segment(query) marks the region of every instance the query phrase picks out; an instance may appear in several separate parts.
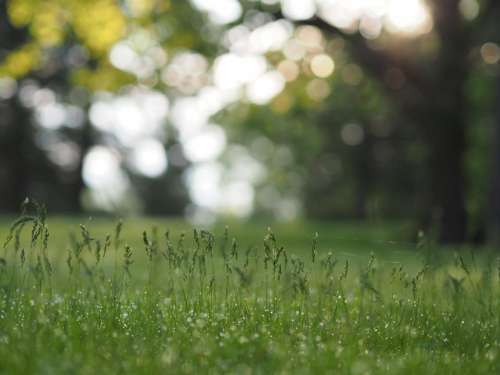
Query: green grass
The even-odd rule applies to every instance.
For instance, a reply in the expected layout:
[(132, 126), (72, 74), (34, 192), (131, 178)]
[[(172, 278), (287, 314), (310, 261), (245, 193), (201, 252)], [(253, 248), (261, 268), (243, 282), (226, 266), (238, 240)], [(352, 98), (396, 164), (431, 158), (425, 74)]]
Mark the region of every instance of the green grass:
[(0, 238), (9, 240), (0, 259), (0, 373), (19, 374), (199, 373), (398, 374), (500, 374), (500, 264), (495, 253), (437, 248), (423, 237), (417, 245), (401, 241), (399, 234), (404, 228), (397, 225), (376, 225), (300, 223), (276, 225), (271, 232), (261, 223), (233, 223), (229, 231), (218, 225), (210, 232), (193, 229), (181, 221), (129, 219), (122, 226), (105, 219), (46, 218), (43, 210), (36, 206), (33, 214), (26, 213), (12, 225), (5, 220), (0, 222)]

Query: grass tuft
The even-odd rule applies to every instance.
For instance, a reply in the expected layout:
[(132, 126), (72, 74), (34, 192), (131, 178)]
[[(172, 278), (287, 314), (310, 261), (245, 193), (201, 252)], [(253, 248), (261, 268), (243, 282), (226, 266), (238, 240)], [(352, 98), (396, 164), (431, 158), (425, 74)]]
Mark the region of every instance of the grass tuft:
[(28, 199), (23, 205), (21, 215), (8, 229), (0, 262), (0, 373), (17, 374), (44, 373), (178, 373), (183, 374), (214, 373), (457, 374), (500, 374), (500, 258), (495, 254), (458, 251), (455, 257), (431, 254), (440, 251), (421, 235), (413, 251), (418, 262), (389, 260), (365, 248), (347, 253), (343, 249), (325, 251), (321, 249), (318, 232), (314, 234), (311, 246), (290, 248), (270, 228), (258, 244), (249, 244), (231, 235), (228, 226), (220, 233), (195, 229), (188, 235), (154, 227), (135, 237), (122, 220), (106, 233), (94, 233), (89, 225), (80, 225), (60, 252), (56, 236), (49, 234), (46, 208)]

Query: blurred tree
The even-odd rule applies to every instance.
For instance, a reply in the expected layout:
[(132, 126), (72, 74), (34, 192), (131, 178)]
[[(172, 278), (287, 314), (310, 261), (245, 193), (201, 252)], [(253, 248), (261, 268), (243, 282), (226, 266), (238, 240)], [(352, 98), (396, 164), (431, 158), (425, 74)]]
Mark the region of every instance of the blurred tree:
[[(32, 196), (47, 203), (52, 211), (82, 212), (82, 192), (86, 188), (83, 178), (84, 161), (89, 149), (98, 144), (112, 144), (121, 149), (117, 141), (93, 126), (88, 116), (94, 92), (116, 93), (132, 84), (141, 84), (169, 90), (157, 79), (161, 71), (145, 80), (129, 72), (118, 69), (110, 63), (109, 55), (112, 48), (118, 41), (134, 35), (150, 35), (165, 50), (199, 49), (209, 55), (214, 53), (209, 41), (201, 36), (204, 24), (195, 20), (201, 17), (188, 2), (177, 2), (149, 0), (120, 2), (113, 0), (68, 1), (52, 0), (0, 0), (0, 79), (15, 85), (11, 98), (0, 100), (4, 115), (1, 120), (2, 143), (0, 173), (5, 198), (1, 211), (14, 211), (25, 196)], [(187, 203), (186, 194), (178, 191), (182, 185), (180, 172), (174, 167), (159, 180), (131, 176), (138, 186), (138, 193), (156, 191), (154, 203), (150, 193), (145, 205), (146, 212), (155, 213), (182, 214)], [(55, 98), (56, 104), (79, 109), (82, 115), (75, 125), (64, 122), (58, 129), (45, 129), (35, 119), (38, 105), (27, 104), (21, 97), (24, 85), (34, 90), (47, 89), (45, 93)], [(64, 146), (65, 150), (76, 156), (76, 161), (70, 164), (67, 160), (51, 160), (58, 146)]]
[[(386, 92), (405, 117), (416, 126), (428, 146), (429, 154), (427, 163), (429, 175), (422, 189), (429, 188), (428, 211), (428, 222), (432, 222), (434, 217), (439, 228), (441, 243), (459, 243), (466, 240), (467, 232), (465, 153), (467, 144), (466, 137), (469, 110), (466, 93), (466, 84), (473, 69), (469, 61), (470, 52), (478, 42), (482, 32), (497, 21), (490, 15), (499, 4), (496, 0), (482, 1), (481, 14), (474, 21), (466, 21), (460, 9), (460, 0), (438, 0), (429, 2), (434, 24), (434, 32), (422, 38), (422, 42), (413, 41), (411, 46), (388, 42), (383, 38), (379, 41), (369, 41), (359, 34), (345, 31), (318, 17), (314, 17), (298, 23), (316, 26), (328, 35), (341, 35), (346, 42), (353, 59), (384, 86)], [(421, 48), (425, 42), (429, 47), (436, 44), (439, 48)]]
[[(0, 197), (0, 211), (17, 211), (21, 202), (32, 192), (31, 188), (37, 175), (48, 172), (50, 164), (34, 143), (34, 133), (30, 119), (30, 113), (21, 104), (15, 93), (17, 84), (11, 79), (3, 82), (5, 92), (0, 100)], [(0, 59), (4, 57), (9, 51), (14, 50), (23, 45), (29, 36), (26, 29), (16, 29), (9, 21), (7, 14), (6, 2), (2, 0), (0, 4)], [(21, 54), (19, 63), (22, 70), (23, 60)]]
[(18, 210), (18, 204), (27, 196), (43, 201), (54, 211), (81, 212), (80, 196), (83, 186), (81, 171), (86, 150), (91, 143), (88, 121), (83, 121), (80, 127), (63, 129), (59, 138), (70, 141), (78, 147), (78, 159), (73, 168), (62, 168), (51, 160), (47, 149), (50, 135), (38, 126), (34, 118), (33, 107), (29, 102), (36, 86), (42, 86), (61, 96), (66, 96), (73, 89), (70, 75), (73, 65), (69, 57), (74, 52), (71, 43), (63, 44), (61, 17), (62, 5), (55, 2), (10, 1), (1, 0), (0, 5), (0, 23), (2, 30), (0, 34), (1, 51), (0, 62), (0, 77), (6, 82), (11, 82), (13, 86), (8, 99), (0, 103), (4, 109), (2, 119), (2, 151), (5, 155), (4, 169), (11, 172), (5, 172), (2, 186), (5, 191), (5, 204), (1, 211), (14, 212)]
[[(419, 158), (413, 150), (419, 142), (412, 128), (398, 125), (402, 121), (392, 114), (390, 103), (370, 79), (354, 86), (346, 84), (341, 78), (335, 78), (332, 85), (332, 94), (323, 104), (315, 121), (323, 135), (323, 145), (315, 161), (309, 169), (311, 173), (308, 179), (308, 198), (306, 202), (309, 214), (315, 217), (329, 218), (341, 215), (375, 219), (386, 217), (412, 217), (418, 209), (416, 204), (407, 204), (418, 199), (416, 186)], [(343, 214), (337, 210), (341, 206), (345, 206)]]

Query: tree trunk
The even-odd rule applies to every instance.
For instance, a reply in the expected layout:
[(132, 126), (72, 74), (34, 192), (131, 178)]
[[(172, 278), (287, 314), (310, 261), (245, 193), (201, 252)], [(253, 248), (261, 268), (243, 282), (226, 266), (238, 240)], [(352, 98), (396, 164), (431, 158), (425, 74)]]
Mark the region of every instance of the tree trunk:
[(492, 245), (500, 247), (500, 72), (496, 79), (497, 90), (496, 103), (496, 108), (493, 147), (494, 156), (492, 166), (492, 171), (491, 190), (490, 192), (491, 196), (490, 200), (491, 204), (489, 209), (488, 232), (488, 240)]
[(368, 205), (371, 192), (373, 188), (375, 169), (373, 151), (373, 137), (367, 127), (363, 144), (358, 146), (353, 156), (355, 165), (354, 164), (355, 169), (354, 172), (356, 181), (355, 192), (355, 199), (354, 214), (357, 219), (366, 219), (367, 217)]
[[(82, 129), (78, 129), (75, 138), (79, 147), (79, 151), (80, 153), (77, 167), (71, 173), (70, 182), (68, 182), (66, 190), (68, 193), (68, 211), (72, 213), (80, 213), (84, 211), (81, 202), (81, 198), (85, 185), (83, 178), (83, 169), (85, 156), (94, 143), (95, 137), (88, 115), (81, 128)], [(86, 113), (88, 113), (88, 108), (86, 108)]]
[(464, 157), (466, 148), (465, 139), (465, 119), (461, 116), (462, 111), (457, 109), (456, 113), (443, 113), (442, 116), (436, 115), (437, 122), (433, 122), (435, 130), (430, 135), (430, 155), (429, 159), (431, 196), (431, 212), (433, 224), (437, 224), (439, 231), (439, 239), (441, 243), (450, 244), (463, 243), (466, 239), (467, 235), (466, 231), (465, 184)]
[(430, 113), (432, 117), (429, 122), (427, 132), (430, 148), (430, 166), (432, 206), (432, 213), (439, 227), (439, 239), (441, 243), (448, 244), (464, 243), (467, 237), (467, 216), (465, 204), (465, 168), (464, 161), (466, 149), (466, 140), (467, 106), (465, 88), (469, 70), (467, 59), (469, 36), (464, 24), (457, 0), (441, 0), (434, 3), (436, 30), (441, 40), (441, 48), (437, 58), (432, 92), (428, 92), (425, 96), (424, 105)]
[(21, 203), (29, 193), (29, 179), (28, 174), (30, 170), (30, 164), (27, 159), (27, 155), (30, 151), (30, 127), (29, 116), (26, 111), (18, 102), (16, 98), (11, 98), (0, 106), (2, 109), (2, 116), (0, 120), (0, 194), (0, 212), (14, 213), (18, 211)]

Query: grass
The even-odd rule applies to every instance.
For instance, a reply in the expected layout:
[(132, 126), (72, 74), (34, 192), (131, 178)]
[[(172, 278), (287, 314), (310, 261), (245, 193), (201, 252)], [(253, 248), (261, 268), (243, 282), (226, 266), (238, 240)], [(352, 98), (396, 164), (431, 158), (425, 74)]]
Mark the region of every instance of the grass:
[(500, 374), (500, 263), (495, 253), (445, 250), (435, 247), (423, 237), (417, 244), (387, 241), (397, 237), (395, 227), (376, 225), (365, 228), (349, 223), (331, 225), (299, 223), (278, 226), (272, 231), (259, 224), (233, 224), (230, 231), (216, 226), (212, 232), (191, 229), (180, 221), (132, 219), (128, 222), (111, 224), (108, 220), (78, 221), (66, 218), (47, 219), (43, 206), (25, 207), (22, 216), (11, 225), (0, 224), (6, 247), (0, 261), (0, 373), (12, 374), (99, 373), (191, 373), (408, 374)]

